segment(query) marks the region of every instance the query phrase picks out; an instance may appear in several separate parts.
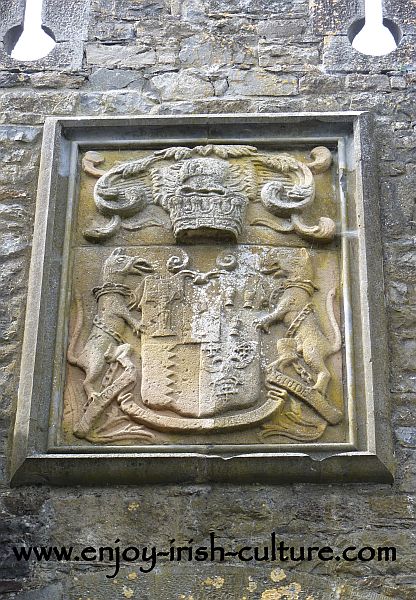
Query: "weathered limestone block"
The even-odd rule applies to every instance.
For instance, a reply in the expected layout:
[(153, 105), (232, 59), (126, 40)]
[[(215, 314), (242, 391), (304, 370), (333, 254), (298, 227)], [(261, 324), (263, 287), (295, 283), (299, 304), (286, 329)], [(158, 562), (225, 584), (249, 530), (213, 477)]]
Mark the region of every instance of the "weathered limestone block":
[(311, 17), (313, 29), (318, 33), (329, 34), (345, 34), (350, 24), (356, 19), (364, 17), (364, 0), (314, 0), (311, 5)]
[(407, 0), (383, 0), (384, 16), (394, 21), (399, 26), (402, 33), (416, 35), (416, 23), (414, 9), (411, 3), (407, 2)]
[(353, 49), (347, 35), (329, 35), (324, 37), (323, 60), (323, 68), (328, 73), (373, 73), (391, 71), (395, 71), (398, 64), (411, 70), (415, 60), (415, 49), (414, 36), (404, 36), (397, 50), (389, 54), (383, 56), (377, 57), (368, 56), (360, 53)]
[(297, 37), (301, 36), (304, 40), (304, 34), (307, 27), (307, 21), (299, 19), (269, 19), (261, 21), (257, 24), (257, 30), (259, 35), (266, 38), (277, 39), (289, 37)]
[(97, 40), (103, 42), (111, 41), (112, 43), (133, 40), (135, 37), (135, 22), (127, 23), (124, 21), (116, 20), (113, 18), (109, 20), (101, 20), (97, 22), (91, 20), (90, 23), (89, 40), (93, 41)]
[(226, 66), (232, 64), (233, 50), (233, 43), (227, 38), (217, 39), (212, 39), (205, 35), (203, 36), (195, 36), (185, 39), (182, 44), (179, 54), (179, 59), (182, 65), (195, 67), (208, 66), (212, 67), (217, 66)]
[(234, 69), (229, 72), (227, 79), (229, 87), (226, 95), (247, 96), (290, 96), (298, 94), (298, 80), (294, 75), (277, 76), (262, 70), (240, 70)]
[(390, 78), (390, 84), (392, 89), (405, 89), (407, 85), (406, 78), (404, 77), (398, 76), (394, 76)]
[(147, 81), (141, 73), (126, 69), (117, 69), (99, 68), (94, 70), (89, 77), (89, 82), (92, 88), (100, 90), (120, 90), (128, 87), (142, 90), (146, 84)]
[(39, 125), (43, 124), (47, 114), (51, 115), (55, 114), (74, 114), (78, 98), (73, 90), (63, 93), (39, 90), (36, 94), (27, 90), (19, 91), (15, 90), (11, 91), (8, 90), (0, 96), (0, 107), (3, 122), (30, 125)]
[(13, 72), (0, 72), (0, 88), (16, 87), (28, 82), (30, 77), (26, 74)]
[(86, 53), (87, 64), (95, 66), (111, 68), (122, 68), (138, 69), (150, 65), (154, 65), (156, 61), (156, 54), (155, 50), (138, 42), (134, 45), (121, 45), (87, 44)]
[(153, 92), (144, 92), (145, 86), (141, 89), (139, 79), (138, 82), (138, 89), (125, 90), (121, 93), (113, 89), (96, 92), (93, 91), (80, 94), (77, 100), (79, 109), (86, 114), (92, 115), (103, 114), (117, 114), (121, 115), (138, 114), (146, 114), (153, 110), (157, 102), (157, 98)]
[(318, 65), (320, 61), (319, 51), (317, 48), (306, 46), (299, 46), (259, 41), (259, 63), (260, 67), (266, 67), (275, 71), (304, 71), (305, 64), (312, 65)]
[(42, 24), (50, 29), (53, 33), (54, 37), (57, 42), (68, 42), (72, 45), (82, 46), (82, 41), (88, 40), (88, 26), (91, 0), (65, 0), (64, 10), (65, 12), (65, 18), (63, 18), (62, 6), (57, 3), (50, 0), (45, 0), (42, 4)]
[(69, 73), (44, 72), (40, 71), (30, 75), (30, 84), (35, 88), (57, 88), (76, 89), (81, 88), (87, 79), (87, 75), (81, 75)]
[(284, 15), (288, 18), (293, 17), (300, 17), (305, 16), (308, 12), (308, 0), (258, 0), (255, 2), (247, 2), (244, 0), (206, 0), (207, 10), (208, 14), (222, 14), (233, 13), (253, 15), (260, 15), (269, 14)]
[(179, 72), (165, 73), (154, 76), (151, 81), (163, 100), (181, 100), (191, 98), (202, 98), (214, 95), (214, 89), (211, 83), (202, 77), (194, 70), (183, 70)]
[(345, 83), (347, 88), (355, 91), (359, 90), (361, 91), (365, 90), (388, 91), (390, 86), (389, 79), (387, 75), (368, 75), (354, 74), (350, 74), (346, 76)]
[(309, 73), (300, 78), (299, 83), (299, 90), (300, 94), (305, 93), (317, 93), (321, 96), (324, 94), (330, 94), (342, 92), (345, 88), (345, 77), (338, 75), (328, 76), (330, 75), (318, 75), (314, 73)]

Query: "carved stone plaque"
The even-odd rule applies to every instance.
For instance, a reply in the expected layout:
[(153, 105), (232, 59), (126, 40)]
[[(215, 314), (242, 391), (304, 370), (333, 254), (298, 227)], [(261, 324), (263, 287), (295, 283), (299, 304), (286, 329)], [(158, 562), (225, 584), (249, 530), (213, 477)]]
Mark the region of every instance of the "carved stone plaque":
[[(347, 453), (365, 456), (374, 424), (368, 423), (369, 380), (364, 372), (371, 344), (367, 336), (368, 318), (363, 301), (369, 278), (380, 275), (376, 259), (372, 274), (356, 261), (369, 260), (359, 200), (357, 162), (349, 170), (346, 161), (359, 116), (339, 117), (337, 138), (310, 117), (288, 137), (280, 119), (231, 117), (138, 120), (129, 140), (125, 124), (106, 121), (107, 136), (94, 123), (73, 123), (72, 134), (63, 133), (58, 146), (61, 164), (71, 164), (67, 174), (67, 208), (59, 207), (59, 181), (47, 183), (61, 225), (51, 225), (51, 211), (41, 223), (46, 241), (55, 235), (62, 264), (51, 290), (37, 295), (44, 311), (49, 296), (54, 329), (43, 349), (55, 365), (50, 383), (49, 418), (45, 456), (61, 456), (74, 480), (88, 481), (86, 456), (100, 458), (98, 481), (110, 481), (168, 480), (171, 461), (178, 460), (178, 476), (202, 479), (234, 478), (220, 458), (234, 457), (235, 479), (255, 479), (260, 457), (264, 457), (262, 478), (304, 480), (337, 479), (336, 469)], [(314, 455), (321, 457), (327, 452), (328, 473), (312, 465)], [(284, 464), (295, 463), (297, 455), (308, 458), (289, 468), (289, 475), (278, 475)], [(56, 461), (46, 480), (62, 481)], [(378, 479), (388, 478), (386, 467), (376, 458)], [(356, 479), (372, 478), (369, 466), (357, 470)], [(76, 457), (82, 466), (82, 476), (77, 477)], [(58, 122), (50, 120), (49, 127), (56, 134)], [(358, 430), (367, 418), (365, 435)], [(159, 471), (148, 475), (153, 463)]]
[[(64, 426), (69, 435), (92, 442), (189, 443), (224, 442), (261, 444), (269, 440), (312, 442), (322, 438), (345, 442), (345, 422), (343, 415), (339, 254), (335, 239), (337, 210), (331, 176), (332, 153), (326, 146), (315, 147), (305, 152), (260, 151), (256, 146), (236, 144), (206, 144), (193, 147), (175, 146), (147, 152), (86, 152), (82, 157), (83, 171), (79, 209), (78, 242), (74, 253), (73, 300), (66, 384)], [(316, 207), (309, 224), (302, 214), (315, 203)]]

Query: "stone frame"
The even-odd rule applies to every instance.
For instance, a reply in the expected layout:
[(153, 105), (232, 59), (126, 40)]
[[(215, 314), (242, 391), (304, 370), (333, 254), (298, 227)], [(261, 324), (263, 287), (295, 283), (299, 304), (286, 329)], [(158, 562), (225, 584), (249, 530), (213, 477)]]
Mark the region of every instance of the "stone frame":
[[(373, 144), (371, 115), (363, 112), (339, 113), (253, 114), (132, 117), (99, 117), (48, 118), (45, 123), (40, 170), (19, 392), (10, 469), (12, 485), (39, 483), (66, 485), (116, 484), (224, 481), (252, 483), (257, 482), (392, 482), (393, 469), (388, 406), (387, 364), (388, 364), (383, 272), (379, 223), (377, 161)], [(228, 143), (307, 143), (337, 145), (339, 154), (339, 190), (344, 233), (341, 242), (342, 261), (352, 299), (344, 316), (347, 362), (348, 405), (351, 441), (347, 443), (296, 444), (251, 446), (169, 446), (159, 447), (133, 446), (59, 447), (54, 443), (63, 384), (62, 363), (67, 340), (65, 315), (59, 312), (59, 306), (68, 306), (68, 287), (65, 283), (68, 274), (71, 219), (75, 204), (80, 150), (118, 147), (133, 148), (143, 144), (196, 144), (213, 140)], [(357, 233), (351, 234), (346, 223), (355, 222)], [(357, 402), (352, 397), (352, 392), (361, 394)], [(357, 382), (352, 382), (353, 372), (357, 373)]]

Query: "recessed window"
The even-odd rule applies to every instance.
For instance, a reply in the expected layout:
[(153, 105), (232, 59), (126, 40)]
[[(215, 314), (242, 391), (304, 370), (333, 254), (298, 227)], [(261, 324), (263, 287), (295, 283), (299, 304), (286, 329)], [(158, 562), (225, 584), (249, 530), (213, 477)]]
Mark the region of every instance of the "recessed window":
[(363, 54), (373, 56), (381, 56), (389, 54), (396, 49), (400, 42), (402, 36), (401, 31), (397, 24), (389, 19), (383, 17), (382, 0), (366, 0), (365, 7), (365, 18), (361, 18), (355, 21), (350, 27), (348, 31), (348, 36), (353, 48)]
[(22, 61), (33, 61), (44, 57), (50, 53), (56, 44), (55, 38), (52, 31), (47, 27), (42, 24), (42, 0), (26, 0), (25, 16), (24, 23), (13, 27), (7, 31), (4, 40), (4, 46), (6, 51), (12, 58)]

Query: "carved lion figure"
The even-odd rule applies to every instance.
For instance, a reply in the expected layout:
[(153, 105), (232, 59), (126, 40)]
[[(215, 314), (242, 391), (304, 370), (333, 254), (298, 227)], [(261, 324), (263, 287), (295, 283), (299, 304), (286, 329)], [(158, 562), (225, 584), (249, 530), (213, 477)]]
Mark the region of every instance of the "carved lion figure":
[(87, 398), (91, 400), (99, 393), (104, 375), (112, 356), (120, 345), (125, 344), (123, 336), (126, 326), (130, 327), (137, 335), (140, 331), (141, 323), (131, 313), (131, 307), (129, 303), (133, 296), (132, 291), (123, 283), (128, 275), (142, 276), (154, 271), (152, 265), (141, 257), (125, 255), (121, 248), (116, 248), (103, 264), (102, 275), (103, 286), (92, 289), (97, 301), (97, 311), (90, 334), (81, 352), (77, 355), (75, 349), (78, 343), (82, 327), (83, 316), (81, 303), (78, 298), (77, 307), (77, 319), (74, 332), (68, 350), (68, 361), (82, 369), (87, 374), (83, 383)]
[(313, 269), (310, 257), (306, 249), (302, 249), (298, 257), (292, 259), (289, 267), (285, 268), (279, 259), (268, 260), (261, 271), (266, 274), (270, 274), (277, 278), (286, 277), (285, 288), (275, 309), (258, 323), (258, 327), (268, 334), (271, 325), (280, 321), (287, 327), (286, 336), (277, 341), (277, 360), (275, 364), (280, 369), (294, 363), (300, 356), (316, 376), (316, 383), (312, 386), (324, 396), (331, 377), (325, 363), (326, 359), (341, 348), (341, 333), (334, 314), (333, 305), (333, 299), (335, 295), (335, 289), (331, 289), (328, 294), (326, 304), (327, 312), (332, 331), (325, 335), (319, 322), (311, 299), (316, 288), (313, 282)]

